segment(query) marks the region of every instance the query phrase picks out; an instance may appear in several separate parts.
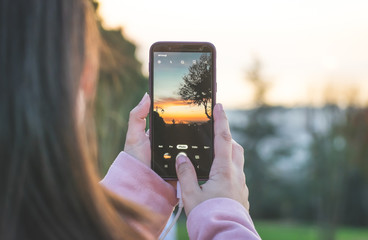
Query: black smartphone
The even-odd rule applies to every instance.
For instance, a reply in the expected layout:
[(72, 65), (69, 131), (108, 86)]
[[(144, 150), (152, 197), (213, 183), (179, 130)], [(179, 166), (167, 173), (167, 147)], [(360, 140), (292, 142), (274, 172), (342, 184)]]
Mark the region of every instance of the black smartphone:
[(214, 157), (214, 131), (212, 111), (216, 101), (216, 51), (213, 44), (206, 42), (157, 42), (152, 45), (150, 49), (149, 77), (150, 81), (150, 95), (151, 99), (150, 120), (151, 158), (152, 169), (165, 180), (178, 179), (175, 168), (176, 156), (181, 152), (185, 153), (192, 162), (197, 174), (198, 180), (207, 180)]

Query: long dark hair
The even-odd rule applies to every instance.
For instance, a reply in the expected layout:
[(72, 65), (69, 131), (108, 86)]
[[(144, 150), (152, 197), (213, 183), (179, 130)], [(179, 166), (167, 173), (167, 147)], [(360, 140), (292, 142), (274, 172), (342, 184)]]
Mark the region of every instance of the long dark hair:
[(90, 2), (86, 0), (0, 0), (0, 239), (137, 239), (142, 237), (138, 231), (131, 227), (131, 222), (144, 220), (144, 215), (138, 207), (113, 195), (99, 185), (94, 160), (95, 145), (87, 138), (78, 121), (76, 105), (81, 76), (86, 62), (97, 56), (98, 32)]

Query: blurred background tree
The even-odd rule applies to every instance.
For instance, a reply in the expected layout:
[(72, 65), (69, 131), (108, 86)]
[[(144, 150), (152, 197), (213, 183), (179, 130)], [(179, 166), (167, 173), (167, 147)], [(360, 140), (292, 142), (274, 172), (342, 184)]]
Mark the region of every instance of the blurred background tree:
[[(261, 61), (255, 57), (247, 73), (246, 80), (250, 83), (254, 90), (253, 100), (254, 104), (254, 109), (242, 113), (242, 118), (248, 120), (237, 126), (232, 126), (232, 130), (239, 136), (238, 142), (245, 148), (245, 170), (247, 178), (247, 183), (250, 193), (249, 200), (252, 205), (252, 216), (256, 218), (267, 219), (276, 219), (282, 217), (282, 207), (287, 199), (283, 197), (282, 190), (287, 189), (279, 186), (284, 184), (283, 180), (279, 177), (275, 167), (278, 163), (278, 159), (289, 154), (290, 143), (284, 141), (279, 138), (277, 127), (272, 120), (273, 113), (281, 109), (275, 108), (267, 104), (267, 94), (270, 88), (270, 84), (263, 75)], [(272, 146), (267, 149), (266, 146)]]
[[(358, 107), (355, 98), (349, 96), (357, 96), (358, 92), (352, 87), (348, 94), (347, 107), (343, 108), (338, 106), (335, 96), (339, 95), (333, 88), (327, 87), (325, 92), (326, 104), (318, 114), (318, 109), (308, 109), (308, 123), (307, 128), (313, 138), (310, 148), (310, 159), (305, 166), (309, 174), (308, 182), (310, 186), (310, 202), (314, 204), (314, 209), (315, 215), (320, 231), (321, 239), (330, 240), (335, 239), (336, 229), (341, 225), (368, 226), (368, 154), (368, 108)], [(318, 128), (317, 121), (323, 121), (325, 126), (329, 126), (323, 131)]]
[[(140, 99), (148, 89), (148, 80), (142, 73), (141, 64), (137, 59), (135, 55), (136, 51), (136, 46), (124, 37), (121, 28), (108, 30), (103, 27), (101, 19), (98, 23), (102, 39), (102, 47), (100, 61), (100, 75), (97, 88), (95, 107), (95, 114), (98, 144), (98, 156), (101, 173), (103, 176), (119, 152), (123, 150), (127, 128), (129, 113), (132, 108), (138, 103)], [(98, 8), (98, 3), (93, 0), (96, 12)]]
[[(250, 194), (251, 214), (255, 221), (265, 221), (275, 220), (283, 222), (314, 224), (318, 227), (316, 231), (316, 236), (309, 239), (331, 240), (336, 239), (337, 230), (344, 226), (350, 226), (363, 227), (368, 225), (368, 109), (357, 104), (358, 91), (352, 87), (343, 94), (330, 87), (326, 87), (323, 97), (325, 104), (321, 107), (314, 107), (310, 106), (295, 108), (288, 108), (268, 105), (266, 99), (271, 85), (264, 76), (262, 64), (259, 59), (254, 59), (248, 71), (246, 80), (250, 83), (254, 90), (253, 108), (246, 110), (231, 112), (229, 116), (232, 132), (237, 141), (245, 147), (245, 170)], [(346, 106), (337, 105), (343, 95)], [(302, 152), (304, 157), (300, 162), (297, 152)], [(299, 142), (304, 138), (308, 140)]]

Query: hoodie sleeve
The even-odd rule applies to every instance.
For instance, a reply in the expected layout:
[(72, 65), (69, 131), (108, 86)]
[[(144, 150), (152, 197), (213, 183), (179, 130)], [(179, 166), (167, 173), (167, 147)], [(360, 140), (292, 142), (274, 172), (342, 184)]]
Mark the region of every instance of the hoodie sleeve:
[(125, 152), (121, 152), (117, 157), (109, 169), (106, 175), (101, 182), (101, 184), (111, 191), (126, 199), (146, 207), (156, 214), (163, 216), (162, 220), (162, 223), (158, 224), (161, 228), (156, 230), (159, 232), (163, 229), (167, 221), (171, 215), (177, 203), (176, 190), (153, 171), (145, 165)]
[(211, 239), (216, 240), (227, 240), (231, 239), (234, 240), (238, 239), (247, 240), (257, 240), (261, 239), (256, 230), (248, 212), (241, 204), (234, 200), (227, 198), (216, 198), (214, 199), (206, 200), (194, 208), (190, 213), (187, 220), (187, 228), (190, 239), (203, 240)]

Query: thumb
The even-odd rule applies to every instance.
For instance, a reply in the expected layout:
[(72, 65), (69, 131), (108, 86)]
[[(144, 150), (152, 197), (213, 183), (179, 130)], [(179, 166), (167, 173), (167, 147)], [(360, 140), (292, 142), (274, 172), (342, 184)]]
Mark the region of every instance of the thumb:
[(183, 199), (186, 196), (198, 193), (200, 191), (195, 170), (191, 162), (185, 153), (179, 153), (176, 158), (176, 170), (179, 182), (180, 182)]

